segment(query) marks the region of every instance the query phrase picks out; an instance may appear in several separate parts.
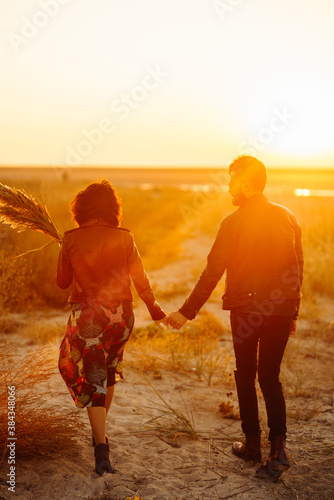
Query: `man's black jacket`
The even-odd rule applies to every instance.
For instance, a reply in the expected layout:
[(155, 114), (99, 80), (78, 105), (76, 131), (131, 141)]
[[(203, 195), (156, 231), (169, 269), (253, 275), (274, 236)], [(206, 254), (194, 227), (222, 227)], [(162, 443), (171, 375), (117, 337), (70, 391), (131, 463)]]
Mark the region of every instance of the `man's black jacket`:
[(222, 221), (215, 240), (207, 259), (207, 265), (191, 293), (179, 311), (188, 319), (193, 319), (199, 310), (207, 300), (226, 270), (226, 290), (223, 296), (223, 309), (237, 308), (242, 311), (263, 314), (293, 314), (297, 318), (301, 294), (300, 290), (303, 277), (303, 256), (300, 227), (294, 215), (286, 208), (268, 201), (264, 194), (256, 194), (247, 199), (245, 203)]

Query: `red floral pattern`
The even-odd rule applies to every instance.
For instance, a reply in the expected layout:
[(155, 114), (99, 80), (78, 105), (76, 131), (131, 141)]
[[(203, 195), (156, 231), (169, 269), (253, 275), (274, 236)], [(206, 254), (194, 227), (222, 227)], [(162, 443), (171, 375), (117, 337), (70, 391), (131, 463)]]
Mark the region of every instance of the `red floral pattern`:
[(60, 346), (58, 368), (77, 407), (81, 408), (93, 406), (105, 406), (105, 398), (108, 387), (113, 385), (123, 377), (122, 369), (123, 351), (132, 331), (134, 322), (132, 303), (127, 301), (108, 304), (92, 303), (72, 304), (71, 314), (68, 321), (66, 333)]

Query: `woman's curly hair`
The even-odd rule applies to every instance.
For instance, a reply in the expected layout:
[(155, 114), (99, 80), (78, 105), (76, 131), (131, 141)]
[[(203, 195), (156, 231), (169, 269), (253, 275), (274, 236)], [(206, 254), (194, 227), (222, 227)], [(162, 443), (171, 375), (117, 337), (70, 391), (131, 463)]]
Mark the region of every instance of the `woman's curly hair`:
[(82, 225), (91, 219), (99, 219), (115, 227), (118, 227), (122, 219), (122, 204), (121, 199), (112, 185), (109, 181), (104, 179), (100, 182), (95, 182), (89, 185), (77, 194), (71, 203), (70, 208), (73, 218), (80, 227)]

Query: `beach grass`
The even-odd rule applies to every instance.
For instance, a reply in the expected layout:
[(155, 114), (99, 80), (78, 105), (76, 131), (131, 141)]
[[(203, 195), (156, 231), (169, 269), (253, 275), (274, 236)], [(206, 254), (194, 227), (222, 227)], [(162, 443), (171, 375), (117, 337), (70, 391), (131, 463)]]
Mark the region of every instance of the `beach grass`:
[(76, 460), (80, 452), (81, 446), (77, 439), (80, 434), (79, 416), (77, 412), (56, 406), (52, 400), (57, 394), (49, 394), (45, 389), (45, 384), (56, 372), (51, 348), (47, 346), (41, 346), (35, 349), (28, 354), (21, 356), (13, 354), (14, 346), (9, 344), (0, 334), (0, 441), (4, 451), (0, 457), (0, 466), (9, 452), (6, 444), (8, 436), (8, 388), (15, 388), (15, 404), (14, 408), (15, 418), (15, 437), (18, 444), (15, 454), (17, 460), (41, 458), (48, 459), (65, 456)]

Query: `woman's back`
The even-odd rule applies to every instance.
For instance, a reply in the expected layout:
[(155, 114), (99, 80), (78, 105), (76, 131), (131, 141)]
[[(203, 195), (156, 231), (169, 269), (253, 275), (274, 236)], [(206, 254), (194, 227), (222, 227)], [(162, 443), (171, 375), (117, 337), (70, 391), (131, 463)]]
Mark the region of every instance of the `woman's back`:
[(87, 224), (66, 232), (65, 233), (58, 262), (57, 283), (62, 289), (71, 286), (69, 299), (69, 303), (83, 303), (94, 302), (107, 303), (126, 300), (133, 301), (133, 296), (131, 290), (131, 277), (139, 295), (145, 303), (153, 319), (160, 319), (164, 314), (159, 306), (155, 301), (150, 284), (145, 272), (140, 255), (129, 230), (105, 224)]
[(87, 302), (94, 298), (98, 300), (117, 299), (132, 299), (130, 288), (128, 257), (133, 251), (134, 246), (132, 237), (129, 231), (107, 225), (94, 224), (83, 226), (65, 233), (63, 242), (62, 255), (59, 261), (57, 281), (59, 285), (65, 287), (71, 285), (71, 291), (70, 302)]

